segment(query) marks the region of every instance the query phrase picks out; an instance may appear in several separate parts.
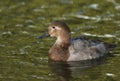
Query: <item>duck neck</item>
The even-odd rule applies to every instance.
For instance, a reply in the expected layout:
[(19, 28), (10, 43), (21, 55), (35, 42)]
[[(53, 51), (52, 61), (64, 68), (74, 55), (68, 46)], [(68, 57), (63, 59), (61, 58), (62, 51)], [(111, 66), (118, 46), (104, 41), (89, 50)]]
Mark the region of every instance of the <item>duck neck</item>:
[(70, 35), (63, 35), (65, 36), (61, 36), (57, 37), (57, 39), (55, 45), (63, 47), (69, 47), (71, 38), (70, 39)]

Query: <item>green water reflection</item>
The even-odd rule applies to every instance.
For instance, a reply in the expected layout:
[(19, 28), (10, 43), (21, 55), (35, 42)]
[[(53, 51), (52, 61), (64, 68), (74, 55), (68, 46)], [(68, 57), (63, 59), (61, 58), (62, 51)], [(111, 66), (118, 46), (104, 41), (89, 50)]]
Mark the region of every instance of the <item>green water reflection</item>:
[[(0, 81), (119, 81), (120, 79), (120, 46), (119, 48), (120, 42), (120, 1), (118, 0), (63, 0), (1, 0), (0, 3)], [(70, 27), (72, 33), (72, 37), (75, 37), (80, 35), (84, 35), (90, 38), (95, 39), (93, 38), (98, 39), (111, 43), (115, 43), (119, 46), (118, 47), (109, 53), (113, 56), (100, 60), (86, 61), (78, 63), (59, 63), (49, 62), (48, 60), (48, 56), (47, 52), (50, 47), (54, 43), (55, 39), (47, 38), (40, 40), (36, 38), (38, 36), (45, 32), (49, 23), (54, 20), (62, 20), (66, 22)]]

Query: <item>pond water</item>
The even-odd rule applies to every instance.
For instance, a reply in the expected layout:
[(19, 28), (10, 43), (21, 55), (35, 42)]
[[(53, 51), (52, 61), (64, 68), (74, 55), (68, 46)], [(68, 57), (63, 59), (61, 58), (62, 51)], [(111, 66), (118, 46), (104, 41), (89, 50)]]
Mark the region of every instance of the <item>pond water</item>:
[[(1, 0), (0, 3), (0, 81), (120, 81), (120, 25), (120, 0)], [(113, 49), (115, 50), (110, 51), (110, 56), (106, 58), (102, 58), (94, 60), (83, 61), (77, 62), (64, 63), (56, 62), (52, 62), (48, 61), (48, 51), (52, 44), (54, 43), (55, 39), (49, 38), (41, 39), (37, 39), (37, 36), (41, 35), (45, 32), (47, 28), (49, 23), (53, 21), (54, 20), (61, 20), (67, 23), (71, 29), (72, 37), (80, 36), (86, 36), (89, 38), (94, 39), (98, 39), (109, 43), (113, 43), (117, 44), (117, 48)]]

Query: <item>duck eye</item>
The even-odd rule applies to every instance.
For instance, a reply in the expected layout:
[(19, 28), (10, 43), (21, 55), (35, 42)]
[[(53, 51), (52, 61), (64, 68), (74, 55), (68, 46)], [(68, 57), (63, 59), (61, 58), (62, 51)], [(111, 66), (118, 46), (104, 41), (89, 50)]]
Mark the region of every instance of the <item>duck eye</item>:
[(52, 28), (55, 29), (54, 25)]

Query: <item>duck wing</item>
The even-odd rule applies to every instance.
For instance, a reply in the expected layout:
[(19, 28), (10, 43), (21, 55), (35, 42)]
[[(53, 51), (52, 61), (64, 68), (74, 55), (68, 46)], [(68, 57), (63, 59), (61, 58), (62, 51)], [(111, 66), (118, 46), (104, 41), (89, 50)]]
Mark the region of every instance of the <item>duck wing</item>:
[(91, 40), (87, 38), (83, 37), (78, 37), (80, 38), (74, 38), (71, 40), (71, 44), (69, 48), (70, 55), (71, 57), (72, 55), (71, 60), (75, 61), (73, 60), (77, 59), (75, 60), (81, 60), (94, 59), (105, 55), (110, 51), (110, 47), (113, 48), (111, 47), (115, 47), (111, 45), (100, 41), (98, 40)]

